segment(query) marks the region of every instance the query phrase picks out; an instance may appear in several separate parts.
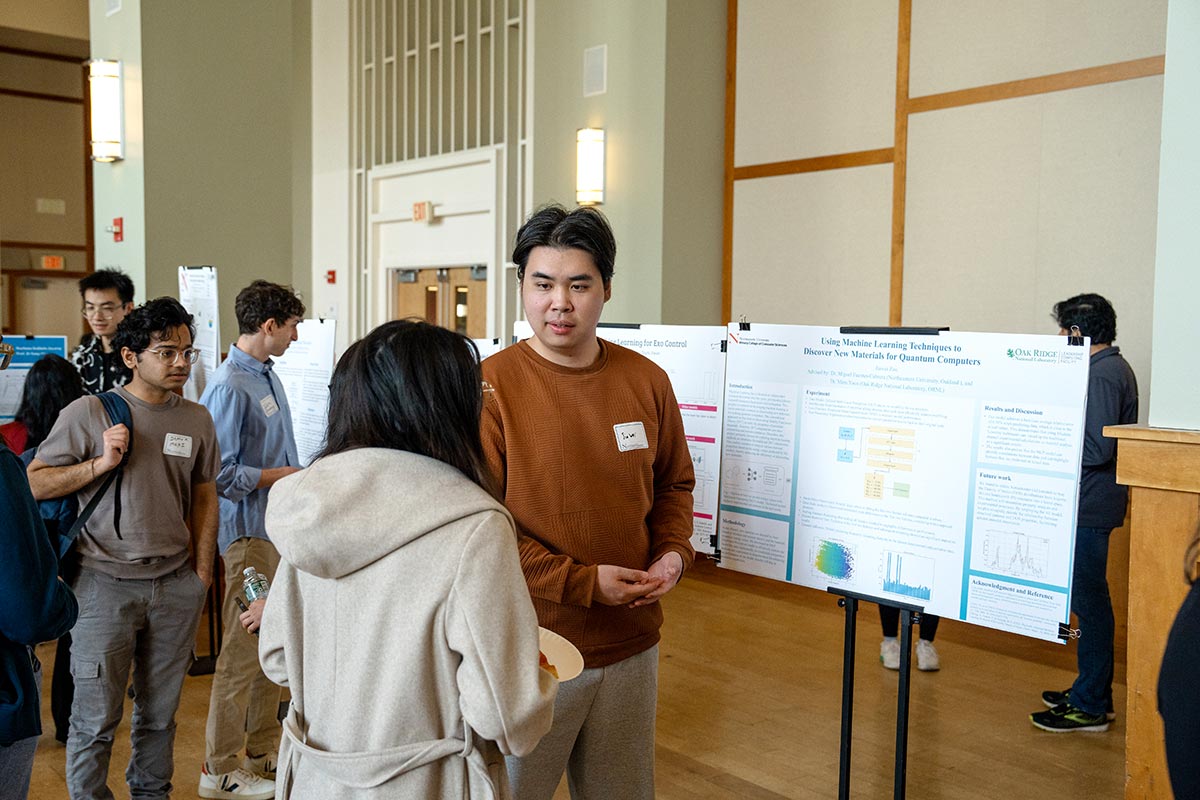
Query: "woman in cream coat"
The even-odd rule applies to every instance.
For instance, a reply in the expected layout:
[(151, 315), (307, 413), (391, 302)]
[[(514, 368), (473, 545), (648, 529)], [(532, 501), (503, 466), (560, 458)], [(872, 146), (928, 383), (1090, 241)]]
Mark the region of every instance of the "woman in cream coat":
[(459, 335), (424, 323), (403, 321), (380, 326), (344, 353), (332, 379), (327, 446), (311, 467), (276, 483), (271, 490), (265, 526), (282, 559), (263, 614), (259, 657), (266, 675), (292, 692), (277, 768), (277, 798), (508, 798), (503, 754), (528, 754), (550, 727), (557, 681), (538, 667), (538, 627), (519, 564), (515, 534), (509, 513), (485, 489), (487, 478), (479, 438), (481, 383), (474, 345)]

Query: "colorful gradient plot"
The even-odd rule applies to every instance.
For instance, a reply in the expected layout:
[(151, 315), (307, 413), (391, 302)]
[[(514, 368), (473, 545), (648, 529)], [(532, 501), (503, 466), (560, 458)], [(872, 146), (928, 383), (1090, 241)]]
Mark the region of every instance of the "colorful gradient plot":
[(822, 540), (817, 543), (813, 565), (816, 570), (822, 574), (840, 580), (848, 580), (854, 575), (854, 553), (850, 548), (841, 543), (828, 540)]

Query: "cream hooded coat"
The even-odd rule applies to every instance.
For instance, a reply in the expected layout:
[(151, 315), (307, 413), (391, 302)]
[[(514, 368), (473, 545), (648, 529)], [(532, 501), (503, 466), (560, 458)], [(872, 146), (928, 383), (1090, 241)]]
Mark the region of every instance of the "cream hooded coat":
[(505, 508), (450, 465), (410, 453), (386, 449), (359, 449), (324, 458), (271, 487), (265, 528), (282, 557), (263, 615), (259, 657), (267, 677), (291, 690), (292, 701), (280, 749), (276, 797), (351, 800), (359, 798), (508, 798), (509, 789), (502, 755), (527, 755), (551, 726), (557, 682), (538, 666), (537, 622), (520, 568), (513, 524)]

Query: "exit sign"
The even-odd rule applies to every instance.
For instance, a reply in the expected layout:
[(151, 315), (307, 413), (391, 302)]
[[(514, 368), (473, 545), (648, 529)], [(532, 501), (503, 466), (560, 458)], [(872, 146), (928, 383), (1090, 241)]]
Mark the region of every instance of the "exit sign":
[(414, 202), (412, 207), (413, 215), (412, 217), (414, 222), (428, 224), (432, 223), (433, 213), (433, 203), (429, 201)]

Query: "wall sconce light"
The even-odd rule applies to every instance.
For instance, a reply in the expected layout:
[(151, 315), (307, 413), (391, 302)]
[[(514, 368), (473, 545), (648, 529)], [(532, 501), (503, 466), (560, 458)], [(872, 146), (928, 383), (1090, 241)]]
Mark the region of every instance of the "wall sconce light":
[(111, 162), (124, 159), (123, 114), (123, 87), (121, 62), (116, 60), (94, 59), (88, 61), (90, 96), (91, 156), (94, 161)]
[(605, 185), (605, 130), (601, 128), (582, 128), (577, 130), (577, 165), (576, 200), (579, 205), (597, 205), (604, 203)]

